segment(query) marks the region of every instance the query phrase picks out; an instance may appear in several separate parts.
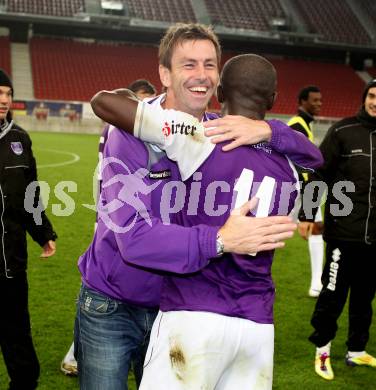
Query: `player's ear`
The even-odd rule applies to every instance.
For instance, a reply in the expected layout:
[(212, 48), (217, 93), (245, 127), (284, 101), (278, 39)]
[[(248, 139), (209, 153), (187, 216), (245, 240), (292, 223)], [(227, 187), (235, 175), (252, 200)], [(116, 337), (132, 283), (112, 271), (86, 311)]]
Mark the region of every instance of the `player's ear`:
[(171, 86), (171, 77), (170, 70), (166, 67), (162, 65), (159, 65), (159, 74), (162, 85), (167, 88)]
[(270, 110), (273, 106), (276, 100), (277, 96), (277, 92), (274, 92), (270, 97), (268, 103), (267, 110)]
[(223, 103), (225, 99), (224, 94), (224, 92), (222, 86), (219, 84), (217, 88), (217, 98), (219, 102), (219, 103)]

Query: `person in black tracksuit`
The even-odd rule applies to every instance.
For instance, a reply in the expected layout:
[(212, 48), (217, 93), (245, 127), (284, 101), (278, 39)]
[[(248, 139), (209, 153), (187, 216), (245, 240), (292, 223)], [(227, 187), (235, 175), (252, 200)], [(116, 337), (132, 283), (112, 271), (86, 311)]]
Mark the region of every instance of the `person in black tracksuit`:
[[(324, 222), (324, 239), (326, 243), (326, 261), (322, 277), (323, 288), (318, 300), (311, 321), (314, 331), (308, 339), (317, 346), (315, 372), (325, 379), (331, 380), (334, 376), (330, 363), (330, 341), (334, 339), (337, 329), (337, 321), (346, 302), (349, 291), (349, 328), (347, 342), (348, 352), (345, 360), (348, 365), (365, 365), (376, 367), (376, 359), (365, 352), (372, 318), (372, 303), (376, 289), (376, 263), (375, 259), (376, 247), (376, 78), (367, 85), (362, 98), (362, 107), (357, 116), (343, 119), (330, 128), (320, 147), (325, 162), (323, 167), (318, 169), (310, 180), (323, 180), (328, 186), (328, 197), (326, 203)], [(308, 224), (312, 219), (307, 218), (307, 206), (303, 197), (303, 205), (298, 218)], [(353, 183), (343, 193), (335, 189), (335, 182), (346, 181)], [(338, 205), (340, 212), (334, 212)]]
[[(0, 294), (3, 298), (0, 320), (0, 344), (4, 359), (10, 379), (9, 390), (28, 390), (37, 388), (39, 373), (39, 363), (33, 346), (28, 308), (28, 284), (26, 272), (27, 264), (27, 253), (26, 230), (43, 248), (42, 257), (48, 257), (54, 254), (56, 249), (55, 244), (56, 235), (46, 215), (42, 212), (39, 220), (25, 210), (24, 206), (25, 192), (28, 184), (37, 180), (36, 164), (31, 147), (31, 141), (27, 133), (13, 122), (9, 109), (12, 101), (13, 87), (8, 75), (0, 68)], [(33, 199), (35, 206), (39, 201), (39, 186)]]

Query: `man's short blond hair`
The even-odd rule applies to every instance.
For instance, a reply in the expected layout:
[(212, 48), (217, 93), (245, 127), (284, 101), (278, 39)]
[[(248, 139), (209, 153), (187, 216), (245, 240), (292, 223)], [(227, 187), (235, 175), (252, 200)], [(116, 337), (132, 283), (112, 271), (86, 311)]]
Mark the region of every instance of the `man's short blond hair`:
[(169, 28), (161, 40), (159, 47), (159, 64), (171, 70), (171, 60), (173, 52), (176, 46), (186, 41), (204, 40), (208, 40), (212, 42), (215, 48), (217, 59), (218, 68), (219, 68), (221, 59), (221, 47), (217, 36), (211, 27), (202, 24), (194, 23), (184, 24), (186, 23), (177, 23)]

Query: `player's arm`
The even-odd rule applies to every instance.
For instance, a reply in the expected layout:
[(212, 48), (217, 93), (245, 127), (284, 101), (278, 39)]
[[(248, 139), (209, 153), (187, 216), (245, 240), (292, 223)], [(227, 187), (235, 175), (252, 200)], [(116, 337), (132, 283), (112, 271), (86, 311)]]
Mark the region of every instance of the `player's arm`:
[(119, 89), (112, 91), (101, 91), (94, 95), (90, 102), (93, 110), (96, 115), (103, 120), (108, 123), (133, 135), (133, 129), (138, 105), (139, 101), (134, 93), (127, 89)]
[(270, 144), (274, 150), (286, 155), (291, 161), (304, 171), (311, 172), (321, 166), (324, 162), (322, 154), (319, 148), (315, 145), (305, 136), (301, 132), (291, 131), (290, 127), (283, 122), (278, 120), (270, 120), (268, 122), (273, 129)]
[[(186, 273), (195, 272), (206, 266), (211, 258), (216, 257), (216, 236), (218, 232), (218, 227), (212, 226), (200, 226), (188, 228), (172, 224), (163, 224), (161, 219), (153, 214), (151, 186), (158, 181), (149, 181), (147, 169), (148, 155), (146, 148), (137, 140), (124, 134), (120, 131), (114, 129), (110, 134), (104, 150), (104, 157), (102, 161), (102, 190), (98, 207), (98, 218), (114, 233), (117, 246), (124, 260), (132, 264), (152, 269), (177, 273)], [(159, 185), (164, 185), (163, 179)]]
[[(202, 225), (187, 227), (164, 223), (152, 213), (151, 200), (151, 194), (142, 189), (142, 185), (151, 186), (140, 167), (146, 166), (147, 160), (146, 148), (141, 154), (139, 147), (139, 142), (131, 139), (119, 131), (114, 130), (111, 134), (106, 144), (102, 166), (103, 187), (98, 212), (98, 216), (114, 233), (119, 251), (126, 262), (150, 269), (179, 273), (189, 273), (198, 271), (207, 265), (210, 261), (214, 261), (217, 254), (216, 241), (218, 231), (223, 241), (224, 252), (232, 252), (240, 254), (244, 254), (279, 248), (284, 246), (283, 241), (292, 235), (297, 226), (287, 217), (254, 218), (245, 216), (249, 211), (249, 205), (246, 205), (231, 215), (222, 227)], [(128, 191), (127, 197), (119, 195), (126, 187)], [(133, 198), (130, 184), (134, 186)], [(125, 159), (124, 149), (129, 151)]]
[[(152, 106), (147, 103), (139, 101), (131, 91), (124, 89), (110, 91), (99, 91), (91, 100), (91, 105), (94, 112), (98, 117), (114, 126), (147, 142), (152, 143), (167, 151), (166, 148), (172, 154), (171, 146), (187, 139), (191, 142), (193, 136), (202, 143), (210, 144), (206, 137), (203, 136), (204, 128), (197, 119), (190, 115), (185, 113), (173, 110), (164, 110), (159, 106)], [(186, 135), (192, 137), (180, 137), (180, 135)]]
[(38, 212), (40, 220), (36, 220), (34, 213), (27, 212), (25, 215), (24, 224), (27, 231), (30, 235), (43, 249), (41, 257), (45, 258), (54, 255), (56, 251), (56, 246), (55, 242), (57, 238), (57, 235), (53, 229), (53, 227), (46, 214), (43, 205), (41, 210), (39, 207), (42, 201), (40, 194), (40, 187), (37, 181), (37, 173), (36, 162), (32, 150), (31, 140), (29, 139), (26, 145), (26, 149), (29, 160), (29, 167), (25, 171), (25, 180), (27, 186), (32, 183), (37, 183), (32, 197), (28, 198), (32, 203), (32, 207), (29, 209), (33, 209), (34, 205), (38, 205)]
[(323, 161), (322, 156), (318, 148), (299, 132), (294, 132), (284, 123), (277, 120), (261, 121), (235, 115), (227, 115), (225, 117), (205, 122), (203, 127), (207, 128), (214, 127), (214, 129), (206, 130), (205, 135), (214, 137), (211, 142), (216, 143), (231, 141), (222, 148), (225, 152), (242, 145), (254, 144), (262, 141), (269, 142), (273, 149), (285, 155), (295, 164), (304, 169), (309, 171), (322, 165)]
[[(94, 112), (104, 120), (131, 133), (132, 128), (134, 135), (144, 141), (156, 144), (165, 151), (170, 159), (177, 162), (183, 179), (189, 178), (211, 153), (214, 145), (209, 139), (203, 136), (204, 127), (209, 127), (188, 114), (173, 110), (167, 110), (144, 103), (135, 101), (125, 93), (121, 94), (105, 91), (101, 91), (91, 101)], [(273, 149), (288, 156), (293, 162), (304, 170), (312, 170), (322, 164), (322, 157), (320, 151), (307, 139), (294, 132), (282, 122), (274, 120), (268, 122), (252, 120), (241, 116), (226, 116), (225, 118), (207, 122), (214, 126), (219, 126), (215, 129), (207, 131), (207, 135), (214, 135), (223, 134), (213, 139), (214, 143), (235, 139), (232, 143), (226, 145), (222, 148), (227, 151), (244, 144), (252, 144), (264, 141), (269, 141)]]
[(206, 159), (208, 157), (215, 146), (208, 138), (204, 136), (204, 129), (203, 124), (191, 115), (179, 111), (171, 110), (164, 110), (159, 106), (151, 105), (147, 103), (134, 100), (132, 96), (124, 92), (120, 94), (106, 91), (101, 91), (94, 96), (91, 102), (93, 109), (97, 116), (120, 129), (122, 129), (142, 140), (156, 145), (163, 150), (165, 150), (168, 157), (172, 160), (177, 162), (183, 180), (189, 178)]
[(134, 127), (134, 135), (138, 138), (144, 141), (155, 144), (165, 151), (168, 157), (172, 160), (177, 162), (183, 181), (187, 179), (198, 169), (211, 153), (215, 146), (204, 134), (203, 123), (193, 116), (183, 112), (170, 109), (163, 109), (159, 106), (153, 106), (143, 102), (138, 105)]
[(304, 136), (308, 137), (308, 135), (305, 129), (304, 128), (300, 123), (296, 122), (297, 123), (291, 123), (293, 124), (288, 123), (288, 126), (294, 130), (299, 132), (303, 134)]

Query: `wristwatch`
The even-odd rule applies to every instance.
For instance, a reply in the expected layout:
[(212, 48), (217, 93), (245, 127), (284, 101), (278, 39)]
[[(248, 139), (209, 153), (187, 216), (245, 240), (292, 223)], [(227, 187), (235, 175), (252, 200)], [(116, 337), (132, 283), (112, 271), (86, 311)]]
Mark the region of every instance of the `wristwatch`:
[(216, 247), (217, 257), (219, 257), (223, 255), (224, 251), (224, 245), (222, 237), (221, 238), (220, 233), (218, 233), (216, 237)]

